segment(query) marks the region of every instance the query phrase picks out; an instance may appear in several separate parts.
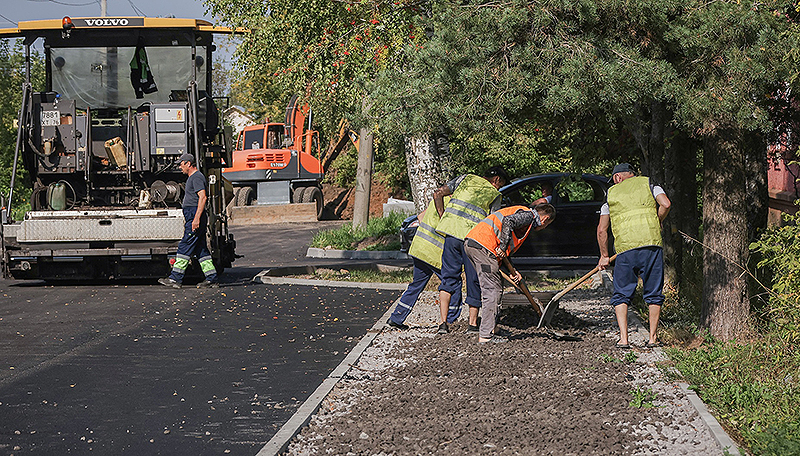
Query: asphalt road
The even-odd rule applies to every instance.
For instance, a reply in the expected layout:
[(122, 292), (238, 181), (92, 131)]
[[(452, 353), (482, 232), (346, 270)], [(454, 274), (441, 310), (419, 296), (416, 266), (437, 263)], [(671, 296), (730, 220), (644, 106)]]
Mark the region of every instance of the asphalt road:
[(398, 292), (300, 286), (271, 286), (251, 283), (250, 279), (264, 267), (315, 263), (301, 255), (318, 224), (234, 228), (239, 253), (245, 254), (224, 276), (224, 286), (217, 290), (171, 289), (148, 283), (76, 285), (0, 281), (0, 454), (62, 455), (67, 454), (163, 454), (168, 455), (255, 454), (341, 360), (397, 297)]

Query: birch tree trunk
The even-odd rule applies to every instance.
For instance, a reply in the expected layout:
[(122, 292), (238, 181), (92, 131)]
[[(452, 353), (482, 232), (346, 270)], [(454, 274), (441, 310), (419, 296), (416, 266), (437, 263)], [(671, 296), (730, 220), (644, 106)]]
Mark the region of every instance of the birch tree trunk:
[(425, 133), (405, 138), (405, 152), (408, 175), (413, 199), (417, 212), (423, 211), (432, 199), (434, 191), (444, 184), (450, 176), (450, 157), (449, 142), (444, 134)]

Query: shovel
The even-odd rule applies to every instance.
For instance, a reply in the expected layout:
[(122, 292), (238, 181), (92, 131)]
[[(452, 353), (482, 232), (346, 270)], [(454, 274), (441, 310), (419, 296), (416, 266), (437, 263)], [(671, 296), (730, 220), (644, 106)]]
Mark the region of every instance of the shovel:
[[(560, 298), (584, 282), (593, 275), (599, 271), (599, 267), (596, 267), (589, 272), (557, 294), (549, 301), (542, 314), (537, 328), (541, 328), (544, 326), (549, 326), (556, 309), (558, 308)], [(616, 254), (609, 258), (609, 264), (613, 262), (617, 256)]]
[[(511, 278), (511, 277), (501, 270), (501, 275), (524, 294), (540, 317), (540, 322), (545, 311), (542, 307), (541, 302), (532, 296), (523, 278), (516, 284)], [(518, 275), (518, 273), (508, 258), (504, 257), (503, 260), (511, 275)]]

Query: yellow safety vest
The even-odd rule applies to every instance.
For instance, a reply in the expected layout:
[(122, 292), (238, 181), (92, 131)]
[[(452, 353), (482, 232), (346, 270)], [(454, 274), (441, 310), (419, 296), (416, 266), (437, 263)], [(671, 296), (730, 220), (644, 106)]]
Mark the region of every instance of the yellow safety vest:
[(501, 194), (487, 179), (469, 173), (457, 187), (445, 209), (437, 230), (441, 234), (451, 236), (463, 240), (472, 228), (483, 219), (489, 215), (492, 202)]
[[(419, 224), (408, 253), (409, 255), (422, 261), (438, 269), (441, 269), (442, 263), (441, 259), (443, 250), (444, 236), (437, 232), (436, 228), (439, 223), (440, 219), (433, 200), (428, 206), (422, 219)], [(450, 197), (445, 197), (445, 204), (449, 201)]]
[(611, 226), (615, 241), (614, 245), (617, 253), (645, 246), (662, 246), (661, 228), (657, 213), (658, 206), (653, 196), (648, 177), (643, 176), (629, 178), (611, 187), (608, 192), (608, 201)]

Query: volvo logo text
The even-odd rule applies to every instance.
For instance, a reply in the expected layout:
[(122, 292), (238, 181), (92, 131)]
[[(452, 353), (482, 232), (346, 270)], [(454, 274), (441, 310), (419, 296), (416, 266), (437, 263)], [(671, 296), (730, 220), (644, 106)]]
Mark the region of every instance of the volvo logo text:
[(98, 27), (107, 26), (124, 26), (129, 25), (129, 20), (124, 18), (105, 18), (101, 19), (85, 19), (87, 26), (94, 26)]

